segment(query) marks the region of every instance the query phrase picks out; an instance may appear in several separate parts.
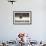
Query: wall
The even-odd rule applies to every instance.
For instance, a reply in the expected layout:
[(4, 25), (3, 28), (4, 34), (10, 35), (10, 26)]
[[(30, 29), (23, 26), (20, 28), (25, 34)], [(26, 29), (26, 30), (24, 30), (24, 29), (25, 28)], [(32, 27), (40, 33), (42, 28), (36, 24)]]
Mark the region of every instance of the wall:
[[(46, 29), (45, 26), (46, 28), (46, 23), (45, 19), (46, 21), (46, 15), (45, 17), (46, 14), (44, 14), (45, 12), (44, 8), (45, 9), (44, 5), (45, 5), (42, 0), (17, 0), (13, 5), (9, 2), (6, 0), (0, 0), (0, 40), (12, 40), (10, 39), (14, 40), (15, 40), (15, 39), (17, 36), (18, 32), (25, 32), (31, 35), (30, 37), (33, 39), (38, 41), (42, 40), (46, 40), (46, 36), (45, 38), (46, 32), (45, 34), (46, 30), (45, 32)], [(32, 12), (32, 25), (14, 25), (13, 22), (13, 11), (26, 11), (24, 10), (29, 11), (31, 10)]]

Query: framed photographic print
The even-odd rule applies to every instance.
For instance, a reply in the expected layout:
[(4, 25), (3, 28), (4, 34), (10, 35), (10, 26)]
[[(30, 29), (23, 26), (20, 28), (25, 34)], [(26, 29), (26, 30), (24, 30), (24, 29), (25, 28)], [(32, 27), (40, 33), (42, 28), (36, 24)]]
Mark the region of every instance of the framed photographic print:
[(32, 24), (32, 12), (30, 11), (13, 11), (13, 24)]

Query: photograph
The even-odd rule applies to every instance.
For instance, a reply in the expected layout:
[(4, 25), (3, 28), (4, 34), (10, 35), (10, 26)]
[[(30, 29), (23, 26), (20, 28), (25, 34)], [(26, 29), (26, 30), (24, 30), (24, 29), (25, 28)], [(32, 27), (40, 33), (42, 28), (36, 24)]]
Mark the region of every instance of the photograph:
[(46, 46), (46, 0), (0, 0), (0, 46)]
[(14, 11), (13, 14), (13, 24), (17, 25), (16, 24), (22, 25), (26, 24), (24, 25), (28, 24), (32, 24), (32, 12), (30, 11)]

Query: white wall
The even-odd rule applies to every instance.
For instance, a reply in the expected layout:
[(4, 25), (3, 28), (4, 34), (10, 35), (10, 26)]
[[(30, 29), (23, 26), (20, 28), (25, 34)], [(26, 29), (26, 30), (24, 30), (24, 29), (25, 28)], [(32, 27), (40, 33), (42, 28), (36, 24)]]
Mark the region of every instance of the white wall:
[[(0, 40), (12, 40), (10, 39), (14, 40), (17, 36), (18, 32), (25, 32), (31, 34), (31, 38), (38, 41), (42, 40), (46, 40), (46, 36), (45, 38), (46, 32), (46, 15), (45, 17), (46, 14), (44, 14), (45, 12), (44, 7), (42, 7), (46, 4), (43, 3), (43, 0), (17, 0), (13, 5), (10, 3), (6, 1), (8, 0), (0, 0)], [(32, 12), (32, 25), (14, 25), (13, 22), (13, 11), (26, 11), (24, 10), (29, 11), (31, 10)]]

